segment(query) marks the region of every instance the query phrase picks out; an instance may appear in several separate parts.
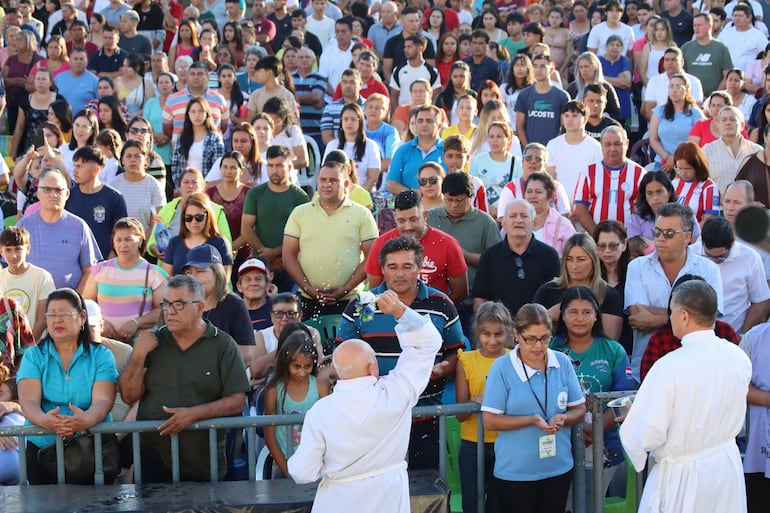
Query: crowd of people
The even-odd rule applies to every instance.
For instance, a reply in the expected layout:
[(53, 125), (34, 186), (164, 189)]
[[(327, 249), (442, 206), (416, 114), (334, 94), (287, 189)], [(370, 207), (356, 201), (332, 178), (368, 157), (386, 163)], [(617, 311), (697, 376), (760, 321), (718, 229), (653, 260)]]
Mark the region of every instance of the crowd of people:
[[(170, 481), (170, 437), (201, 419), (241, 414), (249, 401), (263, 414), (303, 413), (334, 390), (335, 373), (328, 365), (333, 346), (355, 337), (372, 348), (381, 375), (398, 367), (400, 306), (427, 317), (441, 338), (427, 386), (415, 400), (421, 405), (476, 401), (481, 404), (485, 440), (476, 437), (476, 415), (460, 416), (463, 511), (477, 511), (475, 448), (483, 442), (487, 464), (486, 511), (502, 511), (515, 502), (525, 511), (563, 511), (572, 482), (570, 426), (583, 423), (589, 446), (593, 429), (584, 404), (587, 393), (641, 389), (641, 411), (651, 390), (666, 382), (654, 365), (682, 346), (680, 338), (702, 328), (742, 348), (754, 364), (747, 396), (750, 428), (743, 468), (746, 490), (714, 511), (770, 510), (767, 418), (770, 413), (770, 375), (766, 366), (770, 307), (770, 256), (745, 244), (735, 233), (736, 216), (746, 206), (770, 207), (767, 136), (770, 126), (770, 54), (764, 2), (600, 0), (497, 1), (443, 0), (352, 1), (226, 0), (75, 1), (8, 0), (0, 11), (0, 106), (9, 143), (0, 166), (0, 186), (7, 185), (6, 228), (0, 235), (2, 351), (0, 425), (30, 423), (67, 437), (109, 420), (164, 420), (158, 434), (142, 436), (142, 480)], [(616, 419), (606, 410), (603, 463), (605, 493), (624, 464), (624, 449), (635, 466), (645, 450), (671, 465), (667, 442), (644, 431), (633, 414), (621, 438)], [(405, 456), (411, 469), (439, 467), (438, 421), (415, 418)], [(282, 426), (264, 431), (274, 479), (293, 476), (291, 458), (303, 438), (300, 426)], [(208, 439), (202, 431), (181, 434), (182, 480), (209, 480)], [(30, 484), (56, 482), (37, 458), (55, 439), (52, 435), (27, 438), (27, 471)], [(222, 431), (217, 441), (219, 478), (236, 479), (235, 454)], [(724, 415), (723, 438), (693, 437), (683, 455), (700, 453), (739, 434)], [(336, 319), (337, 341), (324, 340), (310, 324)], [(0, 461), (12, 461), (17, 442), (0, 437)], [(124, 469), (132, 465), (131, 437), (119, 436)], [(3, 465), (3, 483), (18, 481), (18, 456), (14, 466)], [(693, 300), (713, 295), (719, 318), (711, 323), (711, 303)]]

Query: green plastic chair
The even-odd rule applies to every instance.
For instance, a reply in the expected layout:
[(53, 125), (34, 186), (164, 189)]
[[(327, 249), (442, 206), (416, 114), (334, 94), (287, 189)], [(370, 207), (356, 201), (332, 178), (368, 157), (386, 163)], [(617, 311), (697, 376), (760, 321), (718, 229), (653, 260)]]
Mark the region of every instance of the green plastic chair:
[(626, 457), (627, 475), (626, 498), (614, 497), (609, 497), (604, 500), (604, 513), (637, 513), (637, 488), (636, 486), (637, 474), (631, 462)]
[(3, 221), (4, 227), (8, 227), (16, 225), (18, 215), (12, 215), (14, 216), (9, 216), (4, 218)]
[(453, 416), (447, 418), (446, 424), (447, 444), (447, 485), (450, 489), (450, 511), (453, 513), (462, 513), (462, 499), (460, 475), (459, 462), (459, 452), (461, 440), (460, 422)]
[(341, 319), (341, 315), (326, 315), (313, 317), (304, 322), (306, 325), (314, 328), (319, 331), (325, 354), (330, 354), (333, 350), (338, 327)]

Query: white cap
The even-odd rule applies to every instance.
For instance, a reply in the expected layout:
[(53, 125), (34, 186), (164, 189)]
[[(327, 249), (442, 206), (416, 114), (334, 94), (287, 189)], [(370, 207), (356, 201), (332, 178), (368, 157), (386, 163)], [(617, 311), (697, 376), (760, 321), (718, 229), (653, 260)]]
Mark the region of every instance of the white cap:
[(102, 319), (101, 309), (99, 305), (94, 301), (90, 299), (83, 300), (84, 301), (88, 316), (88, 322), (90, 326), (97, 326), (101, 323)]

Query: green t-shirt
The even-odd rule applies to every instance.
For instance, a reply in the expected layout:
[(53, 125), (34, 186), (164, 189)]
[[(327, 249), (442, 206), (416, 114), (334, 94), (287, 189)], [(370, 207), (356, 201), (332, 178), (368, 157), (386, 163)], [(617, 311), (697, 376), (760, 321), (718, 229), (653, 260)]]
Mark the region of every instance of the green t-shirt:
[[(159, 328), (157, 335), (159, 344), (148, 356), (146, 362), (145, 391), (139, 405), (137, 420), (164, 420), (172, 416), (162, 410), (162, 406), (175, 407), (189, 407), (209, 403), (237, 393), (247, 393), (250, 389), (241, 355), (235, 342), (229, 335), (207, 322), (207, 329), (202, 337), (186, 350), (181, 350), (166, 327)], [(208, 431), (189, 431), (179, 435), (181, 480), (209, 481)], [(166, 466), (171, 467), (170, 437), (151, 432), (142, 434), (142, 451), (155, 447)], [(219, 478), (223, 477), (226, 470), (224, 454), (226, 430), (217, 430)]]
[(733, 68), (733, 65), (729, 50), (725, 44), (717, 40), (712, 40), (709, 44), (702, 46), (694, 40), (683, 45), (682, 49), (686, 71), (699, 79), (701, 82), (705, 97), (709, 95), (715, 90), (719, 89), (719, 85), (722, 80), (722, 72)]
[[(279, 193), (272, 191), (266, 182), (249, 190), (244, 203), (243, 214), (256, 216), (255, 232), (264, 245), (269, 248), (278, 247), (282, 244), (285, 224), (289, 216), (296, 206), (310, 202), (307, 194), (299, 187), (291, 185), (287, 191)], [(253, 256), (258, 256), (255, 250)]]
[(517, 42), (512, 41), (510, 37), (506, 37), (500, 41), (500, 44), (508, 50), (510, 56), (513, 57), (518, 51), (526, 46), (524, 40)]

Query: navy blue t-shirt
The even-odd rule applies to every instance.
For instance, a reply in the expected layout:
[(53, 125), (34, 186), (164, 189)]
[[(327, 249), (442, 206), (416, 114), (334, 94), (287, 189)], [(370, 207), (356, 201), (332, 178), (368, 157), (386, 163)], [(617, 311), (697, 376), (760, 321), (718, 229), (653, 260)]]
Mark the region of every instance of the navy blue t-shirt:
[(124, 197), (119, 191), (107, 185), (103, 186), (100, 191), (92, 194), (86, 194), (81, 191), (79, 185), (74, 185), (70, 191), (70, 196), (65, 205), (66, 210), (84, 220), (91, 229), (103, 256), (107, 258), (112, 248), (111, 236), (114, 223), (119, 219), (127, 216), (127, 209)]
[[(181, 274), (184, 266), (187, 260), (187, 255), (190, 249), (185, 242), (180, 236), (173, 236), (170, 241), (164, 256), (164, 263), (169, 264), (173, 266), (172, 275)], [(233, 265), (231, 250), (229, 244), (226, 240), (221, 237), (215, 237), (208, 240), (207, 243), (215, 247), (220, 253), (223, 265)]]

